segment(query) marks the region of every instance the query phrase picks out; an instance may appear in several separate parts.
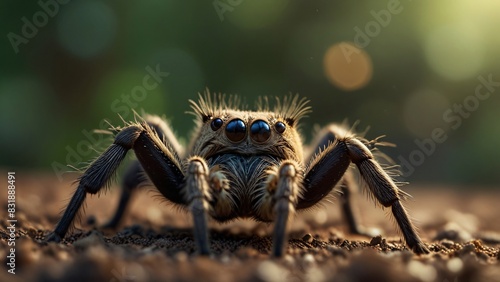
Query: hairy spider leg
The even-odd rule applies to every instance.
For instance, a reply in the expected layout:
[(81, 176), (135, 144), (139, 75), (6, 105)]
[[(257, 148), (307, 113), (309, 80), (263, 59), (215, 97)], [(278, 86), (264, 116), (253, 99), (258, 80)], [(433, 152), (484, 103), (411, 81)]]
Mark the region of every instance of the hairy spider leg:
[(210, 207), (210, 203), (211, 199), (209, 183), (208, 181), (209, 177), (209, 170), (205, 160), (199, 157), (193, 157), (188, 160), (188, 166), (186, 174), (186, 185), (184, 191), (185, 197), (187, 201), (190, 212), (192, 213), (194, 226), (194, 237), (198, 250), (202, 255), (206, 255), (210, 254), (207, 219), (207, 213)]
[[(356, 180), (354, 177), (353, 168), (349, 167), (340, 181), (339, 190), (342, 215), (347, 224), (351, 234), (357, 234), (371, 237), (377, 235), (372, 232), (361, 225), (359, 223), (357, 219), (358, 209), (354, 203), (355, 197), (359, 190)], [(318, 134), (318, 138), (312, 142), (309, 155), (305, 160), (312, 160), (314, 156), (320, 154), (322, 150), (332, 143), (335, 143), (338, 138), (344, 137), (348, 134), (348, 130), (341, 125), (334, 124), (322, 129)], [(332, 184), (332, 189), (335, 188), (335, 184)]]
[(79, 184), (62, 217), (56, 226), (53, 232), (48, 236), (47, 241), (54, 241), (58, 242), (64, 237), (71, 226), (81, 207), (84, 202), (87, 193), (94, 194), (98, 193), (103, 187), (109, 186), (110, 181), (116, 170), (124, 158), (129, 149), (133, 149), (140, 163), (153, 183), (164, 196), (174, 203), (186, 205), (187, 203), (181, 191), (184, 186), (184, 175), (181, 169), (181, 163), (178, 156), (167, 143), (165, 145), (147, 123), (143, 122), (130, 125), (120, 130), (115, 137), (114, 143), (89, 166), (85, 172), (79, 179)]
[(101, 227), (105, 228), (109, 228), (113, 229), (117, 227), (121, 221), (126, 210), (129, 202), (132, 196), (135, 191), (144, 181), (144, 172), (141, 165), (140, 165), (139, 161), (135, 160), (129, 165), (123, 177), (121, 193), (118, 205), (114, 214), (108, 222)]
[(365, 144), (353, 135), (337, 138), (335, 142), (331, 143), (319, 154), (314, 157), (309, 165), (306, 169), (306, 173), (304, 181), (304, 193), (297, 205), (297, 209), (304, 209), (312, 206), (328, 195), (335, 185), (342, 178), (352, 161), (357, 166), (363, 179), (374, 196), (383, 207), (391, 207), (393, 215), (403, 235), (407, 244), (415, 253), (420, 254), (428, 253), (429, 251), (417, 234), (415, 228), (401, 202), (401, 197), (405, 197), (405, 193), (398, 188), (391, 178), (378, 163), (373, 157), (373, 155)]
[[(107, 223), (103, 225), (103, 228), (108, 228), (115, 229), (121, 221), (127, 208), (129, 202), (134, 193), (137, 189), (139, 187), (146, 182), (145, 173), (139, 161), (134, 159), (126, 170), (122, 179), (121, 189), (121, 193), (118, 205), (111, 219)], [(160, 117), (153, 115), (145, 115), (143, 118), (148, 124), (158, 135), (158, 136), (164, 145), (170, 144), (174, 153), (175, 151), (180, 158), (183, 154), (183, 149), (169, 125)]]
[(294, 161), (283, 161), (278, 169), (278, 175), (273, 176), (277, 178), (276, 186), (273, 190), (274, 194), (271, 199), (271, 205), (266, 206), (271, 209), (270, 213), (274, 216), (275, 226), (274, 224), (272, 255), (275, 257), (282, 257), (287, 246), (288, 238), (287, 229), (289, 220), (295, 212), (295, 207), (297, 203), (301, 188), (302, 176), (300, 172), (299, 167)]

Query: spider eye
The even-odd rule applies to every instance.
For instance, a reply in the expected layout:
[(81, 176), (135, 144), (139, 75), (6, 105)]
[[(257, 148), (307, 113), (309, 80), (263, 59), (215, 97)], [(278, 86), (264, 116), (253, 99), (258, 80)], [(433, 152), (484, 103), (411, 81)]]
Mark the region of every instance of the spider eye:
[(211, 129), (214, 131), (218, 130), (223, 124), (223, 123), (222, 119), (218, 118), (216, 118), (212, 120), (211, 125)]
[(250, 135), (253, 140), (260, 143), (267, 141), (270, 137), (271, 133), (270, 127), (265, 121), (261, 120), (256, 120), (258, 121), (253, 122), (250, 129)]
[(275, 128), (278, 133), (283, 133), (285, 131), (286, 127), (286, 125), (282, 122), (278, 122), (276, 123), (275, 124)]
[(246, 134), (246, 126), (244, 122), (240, 119), (235, 119), (230, 121), (227, 125), (225, 129), (227, 138), (231, 141), (236, 142), (238, 142), (244, 139)]

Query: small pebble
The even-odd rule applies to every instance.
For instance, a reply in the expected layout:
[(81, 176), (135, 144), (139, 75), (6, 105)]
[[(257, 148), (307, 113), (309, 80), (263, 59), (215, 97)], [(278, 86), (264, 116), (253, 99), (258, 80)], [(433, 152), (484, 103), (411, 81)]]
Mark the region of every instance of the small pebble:
[(466, 254), (469, 254), (476, 251), (474, 250), (476, 249), (474, 245), (469, 243), (469, 244), (466, 245), (462, 247), (462, 249), (458, 251), (459, 255), (462, 256)]
[(289, 271), (286, 269), (280, 266), (274, 262), (269, 260), (260, 263), (257, 268), (257, 275), (261, 280), (266, 281), (287, 281), (289, 275)]
[(229, 256), (230, 255), (225, 254), (223, 255), (222, 255), (220, 259), (221, 263), (226, 264), (230, 263), (231, 259)]
[(75, 248), (80, 249), (85, 249), (91, 246), (97, 245), (104, 244), (104, 240), (102, 235), (103, 234), (99, 232), (94, 230), (87, 236), (77, 240), (73, 244)]
[(455, 242), (452, 241), (447, 239), (443, 239), (443, 241), (442, 239), (440, 243), (441, 243), (445, 248), (450, 249), (455, 245)]
[(56, 255), (57, 259), (62, 260), (60, 261), (65, 261), (70, 259), (70, 254), (68, 252), (64, 251), (59, 251)]
[(500, 244), (500, 235), (499, 233), (491, 232), (484, 232), (478, 235), (479, 239), (480, 239), (487, 244)]
[(379, 245), (382, 241), (382, 236), (380, 235), (373, 237), (370, 242), (369, 244), (370, 246), (374, 246)]
[(174, 255), (174, 259), (178, 262), (186, 262), (188, 259), (188, 254), (186, 252), (180, 251), (182, 252), (179, 252)]
[(462, 270), (463, 266), (463, 262), (460, 258), (456, 257), (451, 259), (446, 263), (447, 267), (450, 272), (457, 273)]
[(479, 219), (475, 215), (467, 213), (465, 213), (455, 210), (449, 210), (445, 212), (444, 217), (450, 222), (457, 226), (462, 230), (466, 231), (468, 233), (473, 233), (477, 231), (479, 224)]
[(324, 225), (327, 221), (328, 215), (326, 211), (325, 210), (321, 210), (317, 212), (314, 218), (314, 219), (318, 225)]
[(485, 262), (487, 262), (489, 260), (489, 256), (483, 252), (480, 252), (476, 253), (477, 257)]
[(411, 251), (406, 249), (401, 251), (401, 257), (403, 262), (408, 263), (412, 260), (415, 254)]
[(295, 258), (292, 256), (288, 254), (286, 254), (283, 259), (285, 264), (290, 267), (293, 267), (295, 264)]
[(85, 255), (93, 260), (100, 262), (104, 262), (108, 261), (109, 262), (111, 256), (107, 251), (102, 245), (93, 245), (88, 247), (85, 251)]
[(384, 238), (383, 238), (380, 244), (380, 246), (382, 249), (386, 249), (390, 247), (390, 245), (386, 242), (388, 241)]
[(140, 251), (144, 254), (152, 254), (153, 252), (156, 248), (157, 247), (153, 245), (148, 247), (147, 247), (141, 250), (143, 251)]
[(27, 232), (28, 236), (30, 236), (32, 238), (36, 238), (37, 234), (38, 234), (38, 230), (34, 228), (28, 228)]
[(258, 251), (253, 248), (252, 248), (244, 246), (239, 248), (238, 248), (235, 253), (237, 257), (244, 259), (253, 258), (257, 257), (259, 255)]
[(343, 257), (347, 257), (347, 252), (342, 248), (335, 246), (329, 245), (328, 247), (327, 245), (327, 250), (333, 254), (334, 255)]
[[(317, 267), (313, 267), (309, 269), (308, 269), (306, 273), (306, 279), (303, 279), (303, 280), (308, 281), (313, 281), (311, 282), (320, 281), (326, 281), (325, 274)], [(299, 280), (299, 281), (303, 281), (301, 280)]]
[(148, 273), (147, 271), (141, 264), (137, 263), (131, 263), (125, 266), (126, 273), (125, 271), (126, 276), (121, 278), (125, 281), (145, 281), (149, 280), (148, 277)]
[(302, 237), (302, 240), (308, 243), (312, 243), (314, 238), (313, 237), (311, 234), (308, 233), (306, 234)]
[(305, 255), (304, 255), (303, 259), (304, 263), (308, 266), (310, 266), (314, 264), (315, 264), (315, 259), (313, 255), (311, 254), (307, 254)]
[(153, 204), (151, 207), (146, 210), (146, 216), (149, 221), (155, 224), (160, 224), (163, 222), (162, 211), (155, 206)]
[(411, 261), (408, 265), (408, 270), (410, 274), (414, 277), (426, 282), (434, 281), (435, 280), (437, 276), (437, 272), (435, 268), (431, 265), (426, 265), (419, 261), (413, 260), (415, 261)]
[(441, 240), (446, 239), (458, 242), (466, 242), (471, 240), (472, 239), (472, 235), (466, 230), (459, 225), (453, 222), (450, 222), (445, 225), (445, 227), (435, 236), (434, 240)]
[(349, 240), (343, 240), (341, 244), (340, 242), (340, 247), (345, 248), (348, 250), (352, 249), (350, 248), (350, 244)]

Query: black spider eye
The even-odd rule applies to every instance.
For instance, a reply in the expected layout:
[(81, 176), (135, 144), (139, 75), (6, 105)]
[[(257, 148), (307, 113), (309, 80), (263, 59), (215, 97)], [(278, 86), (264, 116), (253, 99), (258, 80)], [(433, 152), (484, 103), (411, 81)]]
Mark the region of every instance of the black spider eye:
[(271, 134), (271, 130), (269, 124), (262, 120), (258, 120), (254, 122), (253, 122), (250, 129), (250, 135), (253, 140), (260, 143), (267, 141), (270, 138)]
[(240, 119), (235, 119), (230, 121), (227, 125), (225, 129), (227, 138), (232, 141), (234, 142), (238, 142), (244, 139), (246, 135), (246, 126), (244, 122)]
[(275, 124), (275, 128), (278, 133), (283, 133), (285, 131), (286, 127), (286, 125), (282, 122), (278, 122), (276, 123)]
[(214, 131), (218, 130), (223, 124), (223, 123), (222, 119), (218, 118), (216, 118), (212, 120), (211, 125), (211, 129)]

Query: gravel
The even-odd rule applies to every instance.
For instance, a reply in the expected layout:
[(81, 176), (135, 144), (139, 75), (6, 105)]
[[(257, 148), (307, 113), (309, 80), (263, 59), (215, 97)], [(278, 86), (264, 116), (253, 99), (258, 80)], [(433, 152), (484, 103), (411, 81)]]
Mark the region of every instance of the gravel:
[[(422, 189), (413, 192), (414, 200), (410, 203), (412, 216), (417, 217), (420, 223), (420, 233), (431, 251), (429, 255), (417, 256), (408, 250), (395, 231), (393, 224), (380, 209), (373, 209), (367, 199), (358, 199), (361, 207), (371, 207), (359, 212), (364, 225), (380, 228), (384, 234), (372, 238), (347, 234), (335, 202), (319, 209), (328, 216), (318, 224), (313, 211), (299, 215), (291, 227), (287, 254), (281, 259), (270, 258), (272, 226), (246, 221), (237, 221), (224, 225), (212, 224), (210, 231), (213, 255), (201, 258), (196, 252), (188, 217), (160, 201), (153, 200), (150, 193), (140, 193), (132, 205), (122, 225), (115, 231), (101, 230), (98, 226), (111, 216), (118, 194), (115, 190), (99, 198), (89, 198), (86, 213), (77, 227), (60, 243), (45, 243), (44, 239), (58, 220), (59, 213), (71, 191), (70, 184), (47, 177), (42, 179), (27, 179), (18, 181), (18, 208), (15, 212), (20, 224), (16, 230), (16, 275), (7, 274), (6, 262), (0, 274), (0, 281), (190, 281), (194, 280), (213, 281), (448, 281), (500, 281), (500, 225), (498, 221), (500, 193), (487, 193), (462, 194)], [(2, 209), (0, 213), (2, 229), (0, 233), (0, 255), (5, 260), (9, 249), (6, 210)], [(5, 195), (1, 195), (0, 202), (5, 203)], [(32, 206), (23, 199), (34, 200)], [(158, 210), (149, 213), (145, 207)], [(479, 206), (490, 211), (478, 210)]]

